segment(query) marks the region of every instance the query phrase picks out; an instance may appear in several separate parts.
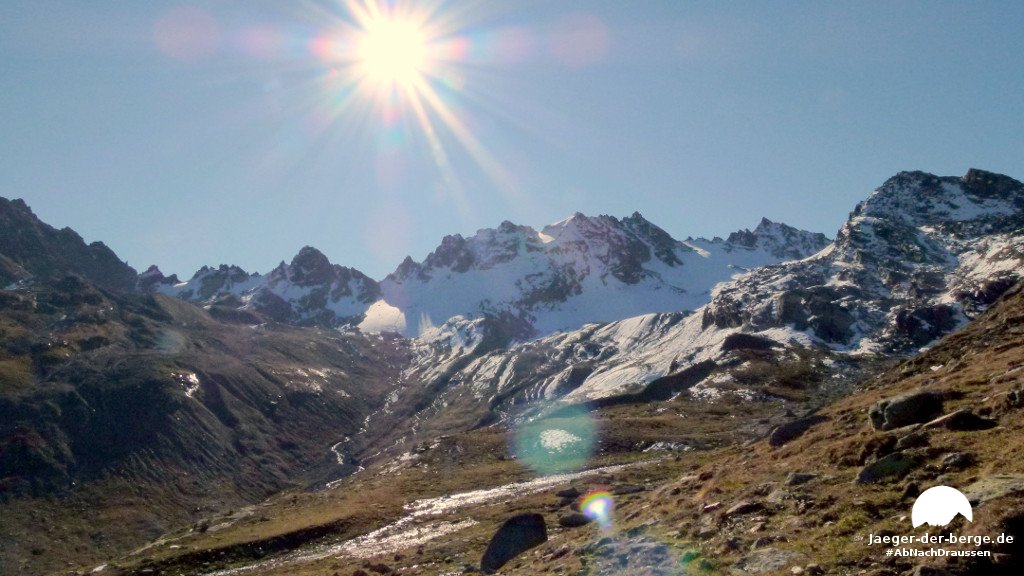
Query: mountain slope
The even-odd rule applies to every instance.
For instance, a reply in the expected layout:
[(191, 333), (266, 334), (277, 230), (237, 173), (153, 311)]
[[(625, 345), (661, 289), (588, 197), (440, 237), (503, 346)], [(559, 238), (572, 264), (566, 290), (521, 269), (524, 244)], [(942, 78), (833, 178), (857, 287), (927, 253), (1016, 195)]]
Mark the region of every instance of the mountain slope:
[[(1019, 574), (1024, 564), (1024, 469), (1021, 457), (1024, 447), (1019, 431), (1024, 424), (1024, 285), (1016, 286), (964, 328), (938, 342), (932, 348), (865, 382), (862, 390), (820, 411), (818, 423), (802, 434), (778, 445), (768, 441), (722, 450), (688, 474), (653, 491), (637, 505), (656, 504), (659, 496), (678, 494), (682, 500), (665, 518), (714, 566), (749, 571), (767, 547), (780, 562), (770, 573), (791, 574), (793, 566), (816, 565), (823, 574), (893, 574), (1004, 575)], [(990, 557), (910, 557), (886, 554), (887, 544), (868, 545), (867, 536), (950, 533), (962, 536), (995, 538), (1002, 533), (1015, 537), (1013, 543), (936, 545), (947, 550), (988, 550)], [(922, 413), (910, 426), (880, 432), (869, 416), (881, 403), (924, 392), (942, 399), (939, 414), (971, 413), (981, 423), (975, 427), (954, 425), (948, 418), (932, 420)], [(911, 513), (917, 495), (937, 485), (953, 486), (967, 495), (973, 507), (973, 523), (957, 517), (948, 527), (912, 526)], [(724, 513), (743, 501), (757, 512)], [(928, 549), (913, 542), (903, 548)], [(906, 463), (888, 469), (891, 462)]]
[(70, 274), (76, 274), (99, 286), (116, 290), (130, 290), (135, 284), (136, 271), (118, 258), (103, 242), (94, 242), (87, 245), (79, 235), (69, 228), (58, 230), (40, 221), (27, 205), (21, 199), (9, 200), (0, 197), (0, 287), (33, 279), (41, 281), (59, 279)]
[(804, 332), (818, 342), (836, 349), (907, 352), (918, 348), (957, 327), (986, 306), (1020, 278), (1024, 265), (1024, 185), (1008, 177), (973, 169), (961, 178), (936, 176), (919, 172), (904, 172), (893, 177), (856, 208), (830, 248), (810, 259), (760, 269), (734, 282), (720, 287), (703, 313), (703, 327), (740, 327), (755, 331), (783, 326), (792, 333)]
[(118, 294), (101, 290), (76, 276), (52, 284), (40, 283), (14, 291), (0, 291), (0, 516), (0, 572), (39, 574), (61, 569), (64, 559), (82, 561), (133, 546), (209, 511), (243, 506), (287, 486), (334, 479), (356, 469), (344, 443), (361, 432), (366, 417), (381, 408), (408, 356), (401, 344), (375, 337), (273, 323), (253, 324), (222, 321), (194, 305), (161, 295)]
[[(456, 434), (419, 445), (399, 459), (379, 462), (343, 481), (337, 489), (278, 498), (261, 505), (262, 518), (231, 518), (222, 535), (177, 532), (140, 555), (112, 560), (114, 574), (173, 572), (300, 575), (380, 573), (477, 573), (487, 545), (504, 521), (517, 514), (539, 514), (546, 529), (546, 541), (514, 557), (500, 572), (512, 576), (543, 574), (788, 574), (998, 576), (1019, 574), (1024, 561), (1024, 445), (1018, 432), (1024, 421), (1024, 287), (1010, 290), (975, 320), (928, 351), (862, 382), (857, 391), (821, 409), (810, 422), (782, 441), (776, 432), (797, 422), (784, 406), (721, 399), (697, 402), (685, 395), (657, 406), (601, 407), (589, 414), (599, 433), (588, 473), (545, 480), (530, 473), (499, 425)], [(869, 415), (878, 402), (922, 392), (942, 397), (939, 415), (972, 412), (986, 424), (972, 429), (949, 426), (946, 418), (886, 431), (876, 430)], [(990, 557), (941, 558), (886, 555), (889, 545), (868, 543), (868, 536), (918, 536), (940, 532), (972, 537), (1011, 535), (1014, 543), (939, 545), (936, 549), (993, 551)], [(912, 527), (910, 515), (916, 496), (936, 484), (958, 487), (972, 500), (974, 522), (956, 519), (947, 528)], [(615, 503), (604, 522), (573, 522), (582, 496), (600, 490)], [(891, 470), (881, 477), (863, 482), (864, 470)], [(883, 466), (893, 460), (910, 463), (896, 469)], [(355, 519), (366, 522), (362, 532), (352, 528)], [(615, 461), (626, 466), (595, 468)], [(547, 426), (566, 425), (553, 417)], [(362, 498), (373, 493), (375, 506)]]
[[(639, 394), (656, 384), (679, 393), (710, 397), (723, 393), (740, 400), (814, 396), (816, 387), (839, 392), (863, 375), (877, 359), (911, 353), (966, 323), (1021, 277), (1024, 270), (1024, 185), (1007, 177), (972, 169), (964, 178), (938, 177), (918, 172), (897, 174), (857, 207), (830, 246), (809, 258), (759, 268), (715, 287), (711, 303), (692, 314), (677, 312), (644, 315), (559, 333), (505, 347), (492, 345), (484, 323), (458, 318), (426, 332), (412, 344), (416, 359), (403, 381), (424, 383), (409, 390), (421, 399), (408, 403), (423, 408), (415, 417), (419, 428), (452, 425), (451, 414), (461, 414), (458, 424), (465, 426), (490, 422), (499, 415), (513, 415), (534, 401), (576, 403)], [(795, 375), (778, 376), (788, 371), (800, 375), (798, 390), (791, 389)]]
[[(518, 565), (501, 572), (515, 575), (580, 569), (599, 574), (636, 573), (689, 561), (707, 573), (774, 574), (1012, 575), (1024, 568), (1024, 469), (1021, 457), (1024, 447), (1019, 431), (1024, 423), (1024, 285), (1017, 285), (961, 330), (937, 342), (932, 348), (862, 383), (856, 392), (820, 410), (814, 423), (784, 442), (775, 442), (773, 434), (758, 442), (738, 444), (708, 454), (684, 455), (673, 480), (649, 483), (636, 497), (617, 498), (615, 516), (619, 534), (630, 535), (623, 545), (593, 543), (603, 535), (595, 528), (560, 532), (537, 555), (524, 555)], [(1013, 543), (937, 545), (947, 550), (986, 550), (994, 554), (986, 557), (910, 557), (886, 554), (887, 544), (868, 544), (868, 536), (941, 534), (975, 537), (1013, 535)], [(974, 427), (953, 425), (948, 418), (932, 420), (920, 413), (916, 424), (888, 431), (877, 430), (869, 416), (880, 403), (923, 392), (942, 397), (940, 415), (972, 413), (980, 424)], [(911, 512), (917, 496), (936, 485), (954, 486), (967, 494), (973, 507), (973, 523), (958, 518), (945, 528), (911, 526)], [(640, 554), (630, 553), (624, 562), (619, 556), (640, 542), (660, 543), (670, 553), (664, 565)], [(561, 557), (552, 552), (566, 546), (578, 553)], [(666, 460), (652, 466), (671, 468), (678, 465)], [(864, 471), (885, 471), (877, 478)], [(908, 463), (889, 469), (891, 461)], [(912, 543), (903, 548), (929, 548)]]

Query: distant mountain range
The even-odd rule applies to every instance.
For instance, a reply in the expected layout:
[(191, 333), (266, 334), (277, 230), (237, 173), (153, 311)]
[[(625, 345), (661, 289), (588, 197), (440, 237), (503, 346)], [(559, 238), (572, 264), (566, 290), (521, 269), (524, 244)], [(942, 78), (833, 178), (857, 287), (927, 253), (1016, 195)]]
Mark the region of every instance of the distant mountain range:
[[(962, 177), (939, 177), (919, 172), (902, 172), (887, 181), (853, 211), (830, 245), (805, 258), (759, 267), (715, 286), (708, 303), (695, 310), (644, 314), (508, 344), (507, 336), (495, 345), (495, 325), (484, 320), (456, 317), (412, 342), (417, 357), (402, 380), (422, 383), (426, 392), (414, 403), (426, 407), (416, 418), (422, 428), (435, 416), (450, 425), (450, 413), (464, 414), (463, 425), (488, 422), (532, 404), (546, 405), (667, 398), (684, 391), (703, 397), (773, 398), (793, 391), (771, 385), (799, 366), (799, 389), (849, 386), (864, 375), (864, 363), (913, 353), (963, 325), (1024, 277), (1024, 185), (1012, 178), (974, 169)], [(750, 361), (749, 350), (759, 350), (757, 362)]]
[[(57, 230), (39, 221), (21, 200), (0, 201), (0, 281), (13, 287), (75, 274), (106, 289), (164, 294), (199, 304), (221, 320), (256, 325), (268, 321), (419, 337), (411, 346), (430, 358), (406, 376), (430, 382), (440, 377), (472, 383), (477, 389), (508, 388), (509, 374), (500, 366), (521, 357), (523, 349), (548, 349), (549, 369), (518, 370), (517, 388), (528, 396), (594, 398), (642, 388), (654, 380), (715, 356), (714, 350), (732, 333), (758, 334), (774, 344), (821, 348), (844, 354), (910, 353), (964, 324), (1019, 279), (1024, 268), (1024, 185), (1009, 177), (972, 168), (964, 177), (940, 177), (920, 172), (897, 173), (855, 208), (834, 239), (763, 219), (754, 229), (735, 232), (726, 238), (677, 240), (638, 213), (622, 218), (577, 214), (539, 230), (507, 222), (469, 237), (449, 235), (420, 263), (408, 258), (380, 282), (354, 269), (331, 263), (323, 253), (309, 246), (267, 274), (250, 274), (235, 266), (202, 267), (188, 282), (165, 276), (154, 266), (138, 275), (100, 242), (87, 245), (71, 229)], [(502, 356), (479, 365), (468, 360), (483, 354)]]
[(408, 258), (379, 283), (359, 271), (330, 263), (326, 256), (312, 247), (305, 247), (290, 261), (265, 275), (249, 274), (235, 266), (203, 267), (186, 283), (164, 275), (154, 266), (139, 276), (139, 287), (198, 303), (258, 311), (277, 321), (301, 325), (339, 326), (348, 324), (369, 332), (390, 331), (413, 337), (456, 316), (501, 318), (523, 336), (545, 335), (559, 330), (576, 329), (590, 322), (605, 322), (647, 313), (694, 309), (708, 302), (713, 285), (752, 268), (811, 255), (829, 244), (825, 235), (807, 232), (763, 219), (755, 229), (737, 231), (727, 238), (678, 240), (637, 213), (623, 219), (607, 216), (589, 217), (579, 213), (540, 230), (505, 222), (495, 229), (481, 229), (473, 237), (446, 236), (421, 264)]

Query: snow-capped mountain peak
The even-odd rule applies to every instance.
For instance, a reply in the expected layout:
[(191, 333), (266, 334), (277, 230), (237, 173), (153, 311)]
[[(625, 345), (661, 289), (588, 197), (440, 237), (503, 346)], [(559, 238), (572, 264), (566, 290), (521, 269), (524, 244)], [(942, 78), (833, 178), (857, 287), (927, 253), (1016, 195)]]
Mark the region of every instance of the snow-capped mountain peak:
[[(466, 322), (440, 325), (427, 338), (413, 342), (418, 357), (407, 378), (444, 384), (431, 407), (417, 417), (428, 418), (431, 410), (475, 399), (489, 411), (481, 423), (540, 397), (554, 403), (635, 401), (686, 392), (699, 397), (781, 398), (763, 384), (795, 364), (807, 371), (797, 386), (811, 386), (818, 374), (833, 374), (822, 386), (846, 386), (860, 379), (860, 366), (869, 366), (874, 358), (914, 353), (964, 324), (1024, 277), (1024, 185), (1011, 178), (973, 169), (960, 179), (908, 171), (888, 180), (855, 209), (832, 243), (822, 248), (810, 234), (812, 253), (792, 252), (801, 258), (755, 268), (715, 286), (710, 303), (693, 313), (649, 313), (550, 334), (495, 350), (467, 346), (482, 339)], [(776, 241), (804, 237), (765, 219), (753, 230), (743, 230), (724, 240), (687, 239), (694, 251), (681, 257), (683, 269), (693, 275), (702, 262), (716, 262), (722, 253), (763, 255)]]
[(785, 326), (800, 332), (806, 331), (827, 345), (868, 351), (878, 349), (910, 350), (923, 345), (966, 321), (1021, 276), (1024, 262), (1024, 185), (1010, 178), (972, 168), (964, 177), (940, 177), (920, 172), (903, 172), (888, 180), (854, 210), (832, 244), (814, 257), (758, 270), (720, 287), (704, 313), (704, 326), (731, 327), (744, 326), (752, 331)]
[(577, 212), (573, 216), (543, 228), (542, 234), (551, 239), (547, 244), (564, 252), (581, 254), (588, 253), (600, 259), (619, 280), (628, 283), (637, 283), (642, 275), (642, 265), (654, 257), (667, 266), (676, 266), (682, 263), (676, 253), (692, 251), (687, 246), (675, 240), (663, 230), (645, 219), (639, 212), (621, 220), (611, 216), (604, 215), (589, 217)]
[(913, 226), (933, 226), (951, 222), (971, 222), (979, 219), (1013, 215), (1024, 208), (1024, 189), (1019, 182), (1009, 177), (977, 169), (972, 169), (963, 177), (940, 177), (922, 172), (902, 172), (889, 179), (867, 199), (855, 208), (854, 215), (889, 219)]
[(803, 231), (782, 223), (773, 222), (763, 217), (759, 224), (753, 231), (744, 229), (733, 233), (728, 237), (727, 242), (737, 246), (760, 249), (784, 259), (798, 259), (806, 257), (821, 249), (824, 245), (828, 245), (828, 239), (824, 234)]
[[(484, 315), (511, 318), (533, 327), (538, 334), (579, 327), (588, 322), (604, 322), (645, 313), (693, 309), (708, 302), (711, 286), (747, 269), (817, 252), (829, 242), (823, 235), (817, 235), (774, 224), (748, 245), (719, 240), (683, 243), (637, 213), (622, 219), (607, 215), (591, 216), (576, 214), (538, 230), (506, 221), (494, 229), (481, 229), (468, 239), (460, 235), (447, 236), (420, 264), (408, 258), (380, 284), (388, 316), (387, 326), (395, 325), (392, 316), (397, 308), (404, 315), (406, 335), (419, 335), (422, 325), (436, 326), (455, 316), (472, 318)], [(376, 323), (372, 317), (361, 327), (372, 330)]]
[(187, 282), (171, 283), (154, 267), (147, 271), (146, 285), (152, 290), (202, 304), (235, 307), (259, 311), (278, 321), (300, 324), (320, 324), (335, 325), (360, 319), (368, 306), (379, 298), (379, 284), (358, 270), (332, 264), (324, 254), (311, 246), (302, 248), (289, 264), (282, 263), (266, 275), (250, 274), (237, 266), (221, 265), (216, 268), (204, 266)]
[(204, 267), (185, 283), (152, 270), (140, 277), (140, 286), (210, 306), (237, 307), (262, 312), (274, 320), (300, 324), (340, 325), (357, 323), (365, 331), (398, 331), (413, 337), (454, 317), (499, 319), (517, 335), (540, 335), (579, 327), (589, 322), (607, 322), (647, 313), (692, 310), (708, 302), (713, 285), (752, 268), (812, 254), (828, 244), (826, 237), (764, 220), (755, 230), (733, 234), (729, 239), (679, 241), (637, 212), (622, 219), (606, 215), (588, 216), (578, 212), (567, 218), (539, 229), (506, 221), (494, 228), (483, 228), (467, 238), (459, 234), (447, 235), (421, 263), (407, 258), (379, 284), (355, 269), (332, 264), (322, 252), (310, 246), (303, 247), (289, 263), (284, 262), (265, 275), (250, 274), (235, 266)]

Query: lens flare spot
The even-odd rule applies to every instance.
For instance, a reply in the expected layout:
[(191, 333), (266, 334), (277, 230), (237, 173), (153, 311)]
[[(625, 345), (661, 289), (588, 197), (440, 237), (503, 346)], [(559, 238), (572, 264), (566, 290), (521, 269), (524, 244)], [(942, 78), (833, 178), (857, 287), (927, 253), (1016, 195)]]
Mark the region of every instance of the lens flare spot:
[(567, 66), (574, 68), (584, 68), (599, 62), (608, 54), (610, 46), (610, 35), (607, 27), (601, 19), (589, 14), (574, 14), (565, 18), (555, 30), (551, 38), (551, 49), (553, 56)]
[(191, 62), (207, 58), (218, 51), (220, 40), (220, 29), (215, 19), (207, 12), (199, 8), (190, 6), (171, 8), (156, 21), (154, 29), (154, 41), (158, 49), (165, 55), (180, 61)]
[(611, 527), (612, 521), (612, 514), (614, 507), (614, 501), (611, 494), (606, 491), (595, 491), (585, 496), (581, 501), (580, 508), (586, 516), (596, 521), (602, 529), (607, 529)]
[(521, 461), (537, 473), (544, 475), (576, 471), (585, 467), (595, 445), (596, 427), (592, 417), (588, 412), (580, 408), (561, 409), (553, 415), (536, 419), (525, 423), (518, 428), (515, 435), (515, 452)]
[(261, 25), (257, 26), (251, 26), (242, 30), (236, 37), (235, 44), (243, 53), (256, 58), (267, 59), (271, 58), (280, 51), (283, 43), (282, 34), (277, 30), (269, 26)]
[(332, 61), (338, 58), (338, 55), (342, 53), (340, 43), (334, 39), (326, 37), (316, 37), (308, 40), (308, 51), (314, 56), (326, 61)]
[(583, 439), (569, 432), (559, 429), (548, 429), (540, 433), (540, 442), (542, 447), (550, 452), (560, 452), (565, 449), (570, 448), (572, 445), (583, 441)]

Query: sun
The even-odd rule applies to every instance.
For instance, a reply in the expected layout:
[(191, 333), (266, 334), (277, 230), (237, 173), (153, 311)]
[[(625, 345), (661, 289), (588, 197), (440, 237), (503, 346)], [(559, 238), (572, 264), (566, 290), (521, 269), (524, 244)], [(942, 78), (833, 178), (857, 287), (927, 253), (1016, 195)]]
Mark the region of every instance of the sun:
[(407, 90), (419, 84), (428, 70), (428, 41), (424, 28), (411, 18), (402, 18), (395, 15), (379, 14), (364, 23), (363, 33), (358, 43), (357, 60), (362, 76), (379, 88), (402, 88)]
[[(426, 144), (421, 150), (432, 157), (445, 188), (460, 206), (466, 204), (458, 175), (450, 162), (449, 150), (456, 146), (504, 191), (515, 194), (515, 179), (473, 131), (462, 106), (472, 100), (466, 86), (483, 61), (474, 59), (488, 52), (474, 49), (475, 36), (466, 32), (470, 11), (448, 9), (448, 0), (337, 0), (345, 10), (342, 22), (327, 35), (316, 38), (310, 43), (312, 52), (331, 66), (323, 78), (332, 102), (329, 117), (354, 123), (363, 130), (366, 120), (378, 118), (380, 142), (402, 142), (410, 147)], [(472, 98), (477, 106), (487, 101), (480, 92)], [(514, 52), (516, 48), (511, 42), (499, 43)], [(482, 42), (488, 42), (489, 34), (481, 33)]]

